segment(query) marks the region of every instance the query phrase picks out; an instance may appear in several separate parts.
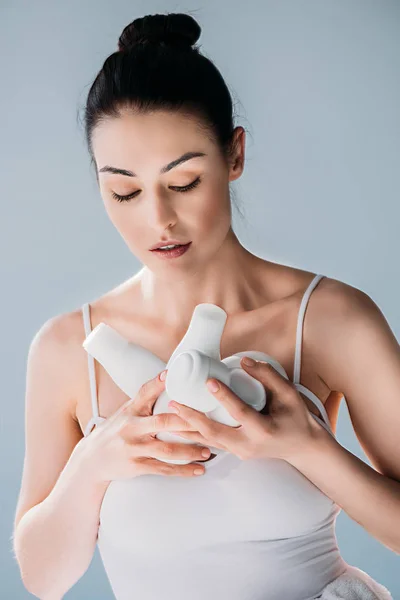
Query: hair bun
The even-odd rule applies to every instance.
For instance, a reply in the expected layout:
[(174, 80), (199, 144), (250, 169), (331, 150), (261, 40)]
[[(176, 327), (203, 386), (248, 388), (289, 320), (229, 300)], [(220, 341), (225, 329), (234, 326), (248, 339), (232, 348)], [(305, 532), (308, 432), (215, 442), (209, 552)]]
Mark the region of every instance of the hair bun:
[(195, 19), (188, 14), (180, 13), (171, 13), (169, 14), (160, 14), (148, 15), (136, 19), (126, 26), (119, 37), (118, 44), (118, 50), (124, 52), (131, 50), (135, 46), (144, 42), (157, 43), (164, 42), (165, 44), (186, 46), (190, 49), (200, 37), (201, 28)]

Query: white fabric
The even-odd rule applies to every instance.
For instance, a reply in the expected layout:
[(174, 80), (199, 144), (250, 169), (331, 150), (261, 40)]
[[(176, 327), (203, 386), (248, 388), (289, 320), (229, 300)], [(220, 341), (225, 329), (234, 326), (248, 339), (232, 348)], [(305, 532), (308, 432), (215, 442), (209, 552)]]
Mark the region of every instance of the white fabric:
[(346, 571), (335, 580), (326, 586), (321, 596), (321, 600), (393, 600), (392, 595), (386, 587), (372, 579), (367, 573), (353, 566), (349, 566)]

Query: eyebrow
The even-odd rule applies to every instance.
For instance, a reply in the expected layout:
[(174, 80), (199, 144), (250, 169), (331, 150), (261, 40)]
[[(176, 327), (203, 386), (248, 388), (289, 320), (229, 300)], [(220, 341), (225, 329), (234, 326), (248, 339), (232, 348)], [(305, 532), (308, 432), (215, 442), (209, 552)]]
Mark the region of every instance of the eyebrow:
[[(193, 151), (184, 153), (183, 155), (164, 166), (160, 170), (160, 174), (163, 174), (169, 171), (178, 165), (191, 159), (197, 157), (203, 157), (207, 155), (203, 152), (197, 152)], [(132, 171), (124, 169), (117, 168), (112, 166), (107, 165), (99, 169), (99, 173), (104, 172), (115, 174), (119, 174), (131, 177), (135, 177), (138, 175)]]

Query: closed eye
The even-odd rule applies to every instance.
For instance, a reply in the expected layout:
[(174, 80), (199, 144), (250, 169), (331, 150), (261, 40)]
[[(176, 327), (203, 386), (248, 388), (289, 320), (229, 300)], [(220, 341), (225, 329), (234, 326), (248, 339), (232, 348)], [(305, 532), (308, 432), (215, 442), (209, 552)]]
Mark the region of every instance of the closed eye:
[[(200, 182), (202, 178), (199, 177), (189, 184), (185, 186), (170, 186), (170, 189), (180, 192), (186, 192), (191, 190), (195, 188)], [(124, 196), (119, 195), (114, 192), (111, 193), (112, 197), (119, 202), (129, 201), (129, 200), (138, 195), (139, 191), (138, 191), (131, 194)]]

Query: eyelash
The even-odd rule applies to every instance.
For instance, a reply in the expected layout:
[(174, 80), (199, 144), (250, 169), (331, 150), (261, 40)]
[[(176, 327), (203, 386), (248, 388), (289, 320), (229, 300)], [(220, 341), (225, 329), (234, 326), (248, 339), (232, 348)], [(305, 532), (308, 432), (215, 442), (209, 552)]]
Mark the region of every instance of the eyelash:
[[(200, 183), (201, 179), (199, 176), (197, 179), (196, 179), (191, 183), (186, 186), (180, 186), (182, 187), (174, 186), (176, 190), (177, 191), (181, 193), (187, 192), (195, 188)], [(135, 196), (136, 192), (132, 194), (126, 196), (122, 196), (117, 194), (113, 191), (111, 194), (113, 198), (117, 200), (119, 202), (124, 202), (128, 201)]]

